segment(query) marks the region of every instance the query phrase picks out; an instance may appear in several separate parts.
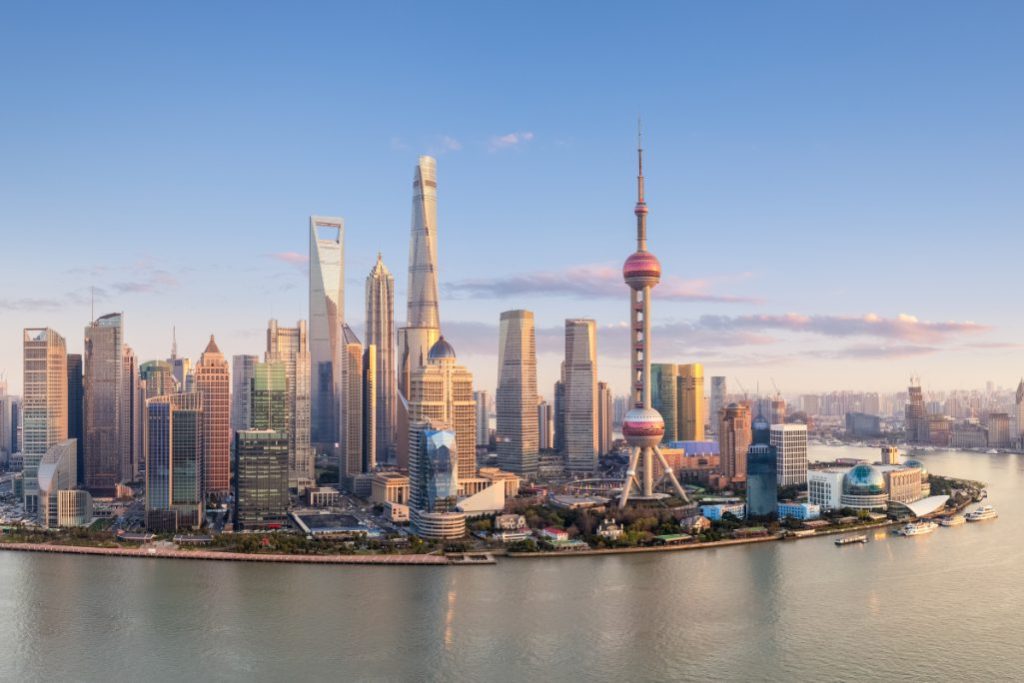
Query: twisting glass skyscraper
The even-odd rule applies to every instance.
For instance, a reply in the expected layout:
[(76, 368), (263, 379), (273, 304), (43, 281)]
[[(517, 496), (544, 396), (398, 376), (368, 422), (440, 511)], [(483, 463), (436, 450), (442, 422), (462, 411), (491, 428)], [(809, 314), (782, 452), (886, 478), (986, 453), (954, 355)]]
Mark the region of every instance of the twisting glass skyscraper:
[(339, 343), (340, 325), (344, 323), (343, 238), (344, 224), (340, 217), (310, 216), (309, 286), (309, 349), (311, 368), (311, 441), (329, 448), (338, 440), (338, 428), (336, 419), (340, 377), (337, 365), (340, 352)]

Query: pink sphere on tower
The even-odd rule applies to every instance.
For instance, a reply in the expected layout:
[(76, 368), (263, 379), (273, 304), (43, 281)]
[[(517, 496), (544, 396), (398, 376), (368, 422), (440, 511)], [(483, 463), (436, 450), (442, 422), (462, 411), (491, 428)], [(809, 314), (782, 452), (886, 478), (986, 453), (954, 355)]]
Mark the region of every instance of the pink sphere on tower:
[(664, 421), (660, 413), (652, 408), (634, 408), (625, 415), (622, 426), (622, 433), (629, 445), (637, 447), (653, 447), (658, 445), (661, 441), (665, 431)]
[(623, 275), (626, 283), (632, 288), (638, 290), (648, 286), (653, 287), (659, 283), (661, 275), (661, 266), (658, 259), (653, 253), (646, 251), (636, 251), (628, 257), (623, 266)]

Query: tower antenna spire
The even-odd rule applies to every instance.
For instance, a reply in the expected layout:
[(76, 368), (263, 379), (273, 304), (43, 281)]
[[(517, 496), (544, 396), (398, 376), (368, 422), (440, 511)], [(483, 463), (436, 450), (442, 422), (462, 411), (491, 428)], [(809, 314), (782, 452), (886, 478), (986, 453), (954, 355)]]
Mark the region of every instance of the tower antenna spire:
[(637, 154), (638, 164), (637, 187), (637, 201), (634, 213), (637, 219), (637, 237), (638, 251), (646, 251), (646, 226), (647, 208), (644, 197), (643, 153), (642, 138), (642, 121), (638, 116), (637, 125)]
[(172, 325), (172, 337), (171, 358), (176, 360), (177, 356), (176, 327)]

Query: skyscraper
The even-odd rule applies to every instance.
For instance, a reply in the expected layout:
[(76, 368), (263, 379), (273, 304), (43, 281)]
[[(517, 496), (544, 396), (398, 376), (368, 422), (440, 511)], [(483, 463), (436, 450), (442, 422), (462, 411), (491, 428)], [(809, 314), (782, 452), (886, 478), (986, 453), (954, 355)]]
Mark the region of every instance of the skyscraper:
[(458, 538), (466, 534), (465, 515), (456, 509), (462, 467), (457, 434), (441, 422), (415, 421), (410, 425), (409, 466), (410, 491), (409, 496), (412, 528), (415, 533), (425, 538)]
[(254, 365), (251, 386), (251, 399), (250, 428), (262, 431), (270, 430), (278, 432), (287, 439), (290, 447), (289, 427), (290, 411), (288, 399), (287, 367), (285, 361), (271, 361)]
[(711, 376), (709, 416), (707, 421), (713, 433), (717, 433), (718, 424), (721, 419), (721, 412), (726, 405), (727, 387), (727, 381), (725, 376)]
[(598, 382), (598, 418), (597, 422), (598, 426), (598, 451), (599, 455), (605, 455), (609, 453), (611, 449), (613, 431), (612, 428), (612, 397), (610, 389), (607, 383), (603, 382)]
[(203, 524), (205, 506), (202, 491), (203, 412), (201, 396), (196, 392), (155, 397), (147, 401), (147, 448), (146, 481), (146, 527), (155, 531), (172, 531), (182, 527), (198, 528)]
[(919, 380), (912, 376), (908, 392), (908, 402), (905, 408), (905, 421), (908, 443), (924, 441), (927, 433), (927, 413), (924, 403), (923, 395)]
[(251, 428), (252, 392), (252, 382), (255, 367), (259, 362), (259, 357), (252, 355), (236, 355), (232, 357), (231, 372), (232, 390), (231, 397), (231, 433)]
[(597, 463), (598, 436), (596, 324), (592, 319), (568, 319), (565, 323), (565, 358), (562, 368), (562, 380), (565, 386), (565, 432), (566, 465), (568, 470), (582, 473), (595, 471)]
[(341, 460), (339, 469), (341, 479), (352, 491), (352, 481), (355, 476), (364, 472), (364, 431), (363, 394), (364, 389), (363, 376), (363, 346), (347, 324), (343, 328), (341, 345), (342, 363), (341, 372), (342, 402), (344, 409), (341, 415)]
[(76, 439), (76, 485), (84, 485), (84, 396), (83, 373), (83, 357), (79, 354), (67, 354), (67, 394), (68, 406), (67, 410), (68, 430), (68, 439)]
[(178, 392), (178, 386), (173, 374), (172, 367), (168, 362), (157, 360), (142, 363), (139, 368), (140, 378), (145, 384), (145, 398), (151, 398)]
[(64, 338), (49, 328), (30, 328), (23, 331), (23, 362), (22, 437), (24, 502), (26, 512), (37, 513), (39, 508), (39, 496), (38, 475), (39, 463), (50, 447), (66, 440), (68, 427), (67, 370), (66, 344)]
[(722, 474), (731, 482), (741, 482), (745, 480), (747, 473), (747, 455), (752, 439), (752, 427), (749, 408), (744, 404), (731, 403), (724, 409), (720, 423), (718, 433)]
[(366, 345), (375, 347), (376, 433), (375, 437), (377, 460), (394, 462), (396, 455), (396, 389), (394, 309), (394, 278), (383, 263), (381, 256), (378, 252), (378, 259), (366, 280)]
[(665, 423), (665, 432), (663, 438), (664, 443), (680, 440), (679, 417), (680, 413), (679, 402), (680, 382), (678, 365), (669, 363), (651, 363), (651, 382), (652, 408), (662, 415)]
[[(476, 475), (476, 405), (473, 397), (472, 374), (462, 366), (456, 365), (455, 349), (441, 336), (428, 353), (426, 366), (416, 370), (410, 377), (409, 416), (411, 430), (414, 423), (442, 423), (456, 435), (459, 477), (468, 478)], [(410, 433), (410, 444), (411, 448), (415, 434)]]
[(679, 391), (678, 416), (677, 420), (680, 440), (699, 441), (704, 440), (705, 423), (706, 425), (703, 367), (701, 363), (692, 363), (679, 366)]
[(340, 375), (335, 365), (340, 353), (340, 331), (345, 319), (344, 314), (343, 244), (344, 222), (340, 217), (310, 216), (309, 275), (309, 352), (311, 367), (311, 441), (331, 450), (338, 441), (339, 430), (337, 422)]
[(535, 476), (537, 471), (538, 439), (535, 407), (537, 398), (536, 354), (534, 314), (523, 309), (501, 312), (499, 332), (498, 380), (496, 394), (496, 438), (498, 465), (503, 469), (524, 476)]
[(485, 447), (489, 446), (490, 440), (489, 417), (489, 397), (487, 392), (483, 390), (474, 391), (474, 399), (476, 406), (476, 431), (477, 437), (476, 442), (478, 447)]
[(143, 458), (141, 447), (143, 440), (139, 431), (141, 423), (139, 397), (139, 371), (137, 358), (132, 348), (126, 344), (122, 346), (122, 383), (120, 419), (120, 481), (136, 481), (141, 469), (140, 462)]
[(747, 516), (775, 516), (777, 512), (777, 449), (770, 444), (770, 423), (760, 414), (752, 423), (752, 443), (747, 452)]
[(560, 454), (564, 455), (566, 446), (566, 431), (565, 418), (566, 414), (565, 385), (564, 381), (558, 379), (554, 386), (553, 427), (553, 448)]
[(785, 423), (786, 411), (786, 402), (781, 396), (775, 395), (771, 401), (771, 411), (770, 424), (781, 424)]
[(554, 446), (554, 426), (552, 406), (545, 400), (538, 398), (537, 407), (538, 435), (538, 447), (542, 450), (551, 450)]
[(95, 495), (112, 495), (116, 484), (122, 481), (122, 433), (126, 423), (121, 416), (124, 409), (123, 336), (123, 319), (119, 312), (99, 317), (85, 328), (84, 367), (84, 415), (85, 449), (84, 457), (85, 473), (84, 480), (86, 488)]
[(289, 502), (288, 487), (288, 439), (283, 433), (271, 430), (242, 429), (235, 434), (235, 522), (242, 529), (251, 529), (282, 522), (286, 519)]
[(807, 482), (807, 426), (802, 424), (780, 424), (771, 426), (770, 433), (770, 439), (771, 445), (776, 447), (778, 456), (778, 470), (779, 486), (801, 485)]
[(406, 326), (398, 331), (398, 389), (404, 397), (408, 398), (410, 389), (409, 385), (412, 372), (426, 364), (429, 351), (440, 337), (439, 299), (438, 293), (437, 226), (436, 211), (437, 199), (436, 160), (428, 156), (421, 156), (414, 172), (411, 237), (410, 242), (407, 315)]
[(275, 319), (268, 324), (266, 362), (282, 361), (285, 365), (288, 388), (288, 398), (286, 406), (288, 412), (289, 460), (289, 486), (302, 492), (315, 481), (315, 461), (310, 439), (311, 419), (310, 360), (306, 321), (299, 321), (295, 328), (281, 328)]
[(172, 328), (172, 340), (171, 355), (166, 361), (170, 368), (172, 376), (176, 385), (174, 391), (183, 392), (191, 392), (192, 368), (191, 360), (187, 357), (179, 357), (178, 352), (176, 336), (176, 328)]
[(642, 147), (638, 135), (638, 156), (637, 201), (634, 211), (637, 223), (637, 250), (626, 259), (623, 268), (623, 277), (630, 290), (630, 393), (633, 407), (623, 419), (622, 432), (630, 448), (630, 457), (618, 507), (625, 507), (635, 487), (639, 500), (650, 500), (660, 497), (655, 492), (653, 460), (656, 456), (680, 499), (688, 502), (688, 497), (658, 447), (666, 433), (664, 419), (651, 405), (651, 292), (661, 279), (661, 266), (656, 256), (647, 250), (647, 230), (646, 221), (648, 210), (644, 197), (644, 181), (642, 163)]
[(230, 373), (228, 363), (211, 335), (210, 339), (195, 368), (195, 383), (202, 400), (203, 422), (203, 497), (213, 496), (226, 497), (231, 491), (231, 446), (232, 434), (230, 424)]

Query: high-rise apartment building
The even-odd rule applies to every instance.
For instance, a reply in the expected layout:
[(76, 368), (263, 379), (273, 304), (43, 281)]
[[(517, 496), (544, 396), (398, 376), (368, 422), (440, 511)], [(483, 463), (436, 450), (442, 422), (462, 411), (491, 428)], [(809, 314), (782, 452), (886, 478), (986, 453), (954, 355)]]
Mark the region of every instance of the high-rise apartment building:
[(776, 447), (778, 456), (778, 470), (779, 486), (801, 485), (807, 482), (807, 463), (808, 437), (806, 424), (779, 424), (771, 426), (770, 437), (770, 444)]
[(703, 367), (700, 363), (679, 365), (679, 394), (677, 423), (679, 439), (687, 441), (703, 441), (706, 421), (705, 414), (705, 399)]
[(231, 489), (231, 445), (232, 435), (230, 423), (230, 372), (228, 363), (212, 335), (195, 368), (195, 384), (202, 401), (203, 423), (203, 496), (227, 497)]
[(565, 435), (566, 464), (568, 470), (582, 473), (595, 471), (597, 463), (598, 438), (596, 323), (590, 319), (567, 319), (565, 325), (565, 358), (562, 368), (562, 380), (565, 386)]
[(409, 398), (411, 373), (427, 364), (427, 356), (440, 336), (437, 243), (437, 193), (436, 160), (428, 156), (421, 156), (414, 172), (406, 326), (398, 331), (398, 389), (404, 397)]
[[(465, 367), (456, 365), (455, 349), (441, 336), (428, 353), (426, 366), (417, 369), (410, 377), (410, 392), (408, 405), (410, 429), (414, 423), (444, 423), (456, 436), (459, 478), (468, 478), (476, 475), (476, 406), (473, 396), (473, 376)], [(414, 435), (410, 434), (410, 446)]]
[(725, 409), (719, 425), (719, 438), (720, 458), (722, 473), (730, 482), (741, 482), (745, 480), (747, 475), (747, 455), (752, 439), (752, 428), (749, 408), (743, 404), (731, 403)]
[(476, 429), (477, 437), (476, 442), (478, 447), (489, 447), (490, 439), (489, 414), (489, 396), (487, 392), (483, 390), (474, 391), (474, 400), (476, 404)]
[(598, 426), (598, 451), (599, 455), (605, 455), (610, 452), (613, 439), (612, 418), (612, 397), (610, 389), (607, 383), (603, 382), (598, 382), (598, 418), (597, 422)]
[(146, 527), (154, 531), (172, 531), (182, 527), (197, 528), (203, 524), (205, 507), (202, 489), (203, 410), (201, 395), (194, 393), (174, 394), (152, 398), (147, 401), (146, 515)]
[(524, 310), (514, 310), (501, 313), (499, 331), (498, 382), (496, 392), (496, 447), (499, 467), (522, 476), (535, 476), (537, 471), (538, 439), (535, 409), (537, 396), (536, 351), (534, 316), (532, 312)]
[(83, 357), (79, 354), (67, 354), (67, 396), (68, 406), (67, 410), (68, 432), (68, 439), (75, 439), (76, 465), (76, 485), (84, 485), (84, 395), (83, 372)]
[(235, 522), (243, 530), (262, 527), (272, 524), (279, 524), (286, 520), (289, 502), (288, 483), (288, 440), (285, 434), (272, 430), (243, 429), (235, 434)]
[(680, 385), (679, 366), (671, 363), (651, 363), (651, 392), (652, 408), (658, 412), (663, 417), (665, 425), (664, 443), (680, 440), (679, 419), (680, 409), (678, 404)]
[(124, 362), (123, 319), (121, 313), (111, 313), (97, 319), (85, 328), (84, 365), (84, 415), (85, 449), (84, 457), (85, 473), (84, 477), (85, 487), (95, 495), (112, 495), (117, 483), (122, 482), (122, 433), (125, 423), (122, 417), (124, 406)]
[(311, 441), (311, 426), (310, 359), (306, 321), (299, 321), (295, 328), (280, 327), (276, 320), (271, 320), (268, 326), (265, 360), (269, 362), (281, 361), (285, 364), (288, 387), (288, 398), (287, 402), (289, 447), (290, 487), (303, 491), (315, 481), (315, 461)]
[(22, 436), (24, 503), (26, 512), (37, 513), (39, 509), (38, 473), (40, 461), (51, 447), (67, 439), (68, 418), (67, 381), (67, 359), (65, 339), (50, 328), (30, 328), (23, 331), (23, 365)]
[(708, 424), (710, 425), (713, 432), (717, 434), (718, 425), (721, 418), (721, 412), (726, 405), (727, 387), (727, 381), (725, 376), (712, 376), (710, 382), (710, 394)]
[(378, 259), (366, 280), (365, 294), (366, 304), (366, 347), (375, 347), (375, 423), (376, 433), (375, 438), (377, 459), (381, 461), (394, 462), (396, 457), (396, 438), (397, 382), (395, 360), (394, 295), (394, 278), (382, 261), (382, 256), (378, 252)]
[(259, 362), (259, 358), (254, 355), (233, 355), (231, 369), (231, 433), (251, 428), (252, 392), (252, 383), (255, 367)]
[(309, 254), (309, 352), (311, 367), (311, 441), (322, 448), (332, 449), (339, 439), (339, 427), (337, 423), (340, 374), (336, 366), (340, 353), (341, 327), (344, 323), (344, 291), (343, 244), (344, 222), (340, 217), (311, 216), (309, 222), (310, 239)]

